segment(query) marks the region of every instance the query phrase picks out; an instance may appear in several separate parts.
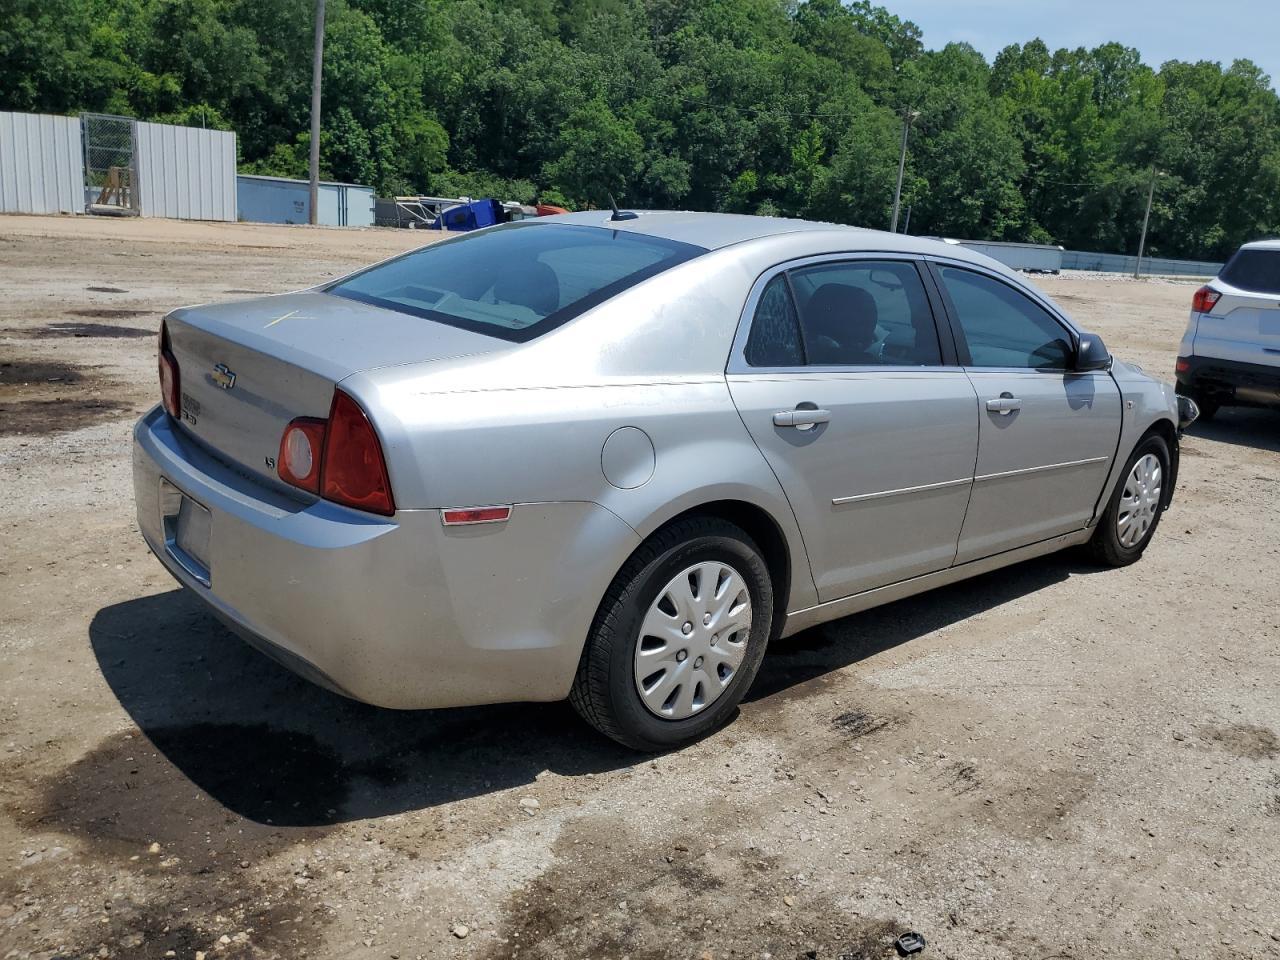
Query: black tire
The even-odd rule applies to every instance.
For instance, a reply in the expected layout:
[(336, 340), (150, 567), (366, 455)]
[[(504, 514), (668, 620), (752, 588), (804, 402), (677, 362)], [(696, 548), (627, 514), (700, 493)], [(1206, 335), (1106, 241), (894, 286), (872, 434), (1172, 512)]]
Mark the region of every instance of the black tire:
[[(690, 517), (657, 532), (638, 549), (617, 574), (600, 604), (569, 697), (580, 716), (602, 733), (629, 748), (651, 752), (676, 748), (706, 736), (730, 719), (756, 675), (770, 638), (774, 604), (772, 580), (760, 550), (745, 532), (729, 522), (711, 517)], [(685, 720), (664, 719), (648, 711), (636, 687), (634, 661), (642, 620), (662, 589), (680, 572), (695, 563), (714, 559), (728, 564), (744, 579), (752, 606), (752, 618), (744, 658), (718, 699)]]
[(1136, 562), (1142, 555), (1154, 535), (1163, 512), (1163, 504), (1156, 510), (1149, 529), (1134, 545), (1126, 546), (1121, 543), (1118, 528), (1122, 497), (1126, 482), (1138, 461), (1148, 454), (1154, 454), (1160, 462), (1163, 501), (1167, 502), (1166, 485), (1170, 476), (1170, 454), (1165, 440), (1157, 434), (1149, 434), (1141, 440), (1129, 457), (1091, 539), (1086, 546), (1095, 563), (1113, 567), (1122, 567)]

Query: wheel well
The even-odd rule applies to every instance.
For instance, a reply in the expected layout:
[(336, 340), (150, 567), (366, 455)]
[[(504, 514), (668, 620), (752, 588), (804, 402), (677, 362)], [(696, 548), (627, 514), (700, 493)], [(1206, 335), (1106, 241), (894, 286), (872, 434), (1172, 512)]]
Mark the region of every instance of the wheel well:
[(770, 514), (758, 506), (743, 501), (724, 500), (705, 503), (689, 509), (667, 521), (659, 530), (692, 516), (706, 516), (719, 518), (739, 527), (751, 537), (762, 553), (774, 587), (773, 637), (777, 635), (785, 618), (790, 591), (792, 564), (786, 538)]

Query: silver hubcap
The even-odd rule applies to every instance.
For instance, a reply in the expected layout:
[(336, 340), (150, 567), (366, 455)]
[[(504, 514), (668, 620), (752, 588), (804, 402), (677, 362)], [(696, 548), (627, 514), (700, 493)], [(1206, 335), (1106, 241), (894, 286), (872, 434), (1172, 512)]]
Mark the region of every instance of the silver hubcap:
[(744, 658), (751, 625), (752, 610), (751, 597), (744, 578), (729, 565), (716, 561), (695, 564), (671, 579), (659, 593), (643, 620), (636, 649), (634, 672), (637, 689), (647, 709), (660, 718), (678, 720), (694, 716), (716, 701), (728, 686)]
[(1160, 460), (1154, 454), (1147, 454), (1140, 458), (1126, 479), (1119, 504), (1117, 527), (1119, 542), (1126, 547), (1132, 547), (1141, 541), (1152, 527), (1160, 505), (1162, 477)]

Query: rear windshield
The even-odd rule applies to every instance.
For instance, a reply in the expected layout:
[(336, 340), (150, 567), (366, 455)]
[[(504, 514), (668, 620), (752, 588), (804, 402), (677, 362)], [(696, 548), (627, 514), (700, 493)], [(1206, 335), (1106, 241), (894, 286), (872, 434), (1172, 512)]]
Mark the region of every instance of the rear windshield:
[(515, 342), (530, 340), (645, 279), (706, 252), (706, 248), (643, 235), (580, 225), (520, 223), (434, 244), (356, 274), (327, 288), (330, 293)]
[(1221, 279), (1232, 286), (1246, 291), (1270, 294), (1280, 294), (1280, 250), (1254, 249), (1241, 249), (1227, 262), (1220, 275)]

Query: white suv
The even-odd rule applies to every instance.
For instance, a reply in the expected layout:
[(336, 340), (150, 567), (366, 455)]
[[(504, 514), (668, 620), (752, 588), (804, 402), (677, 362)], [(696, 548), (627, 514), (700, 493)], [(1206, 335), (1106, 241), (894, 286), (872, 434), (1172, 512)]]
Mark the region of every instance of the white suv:
[(1176, 367), (1177, 393), (1191, 397), (1198, 404), (1202, 420), (1213, 416), (1221, 405), (1240, 405), (1280, 407), (1280, 240), (1266, 240), (1243, 245), (1227, 262), (1217, 278), (1195, 292), (1188, 326), (1181, 343)]

